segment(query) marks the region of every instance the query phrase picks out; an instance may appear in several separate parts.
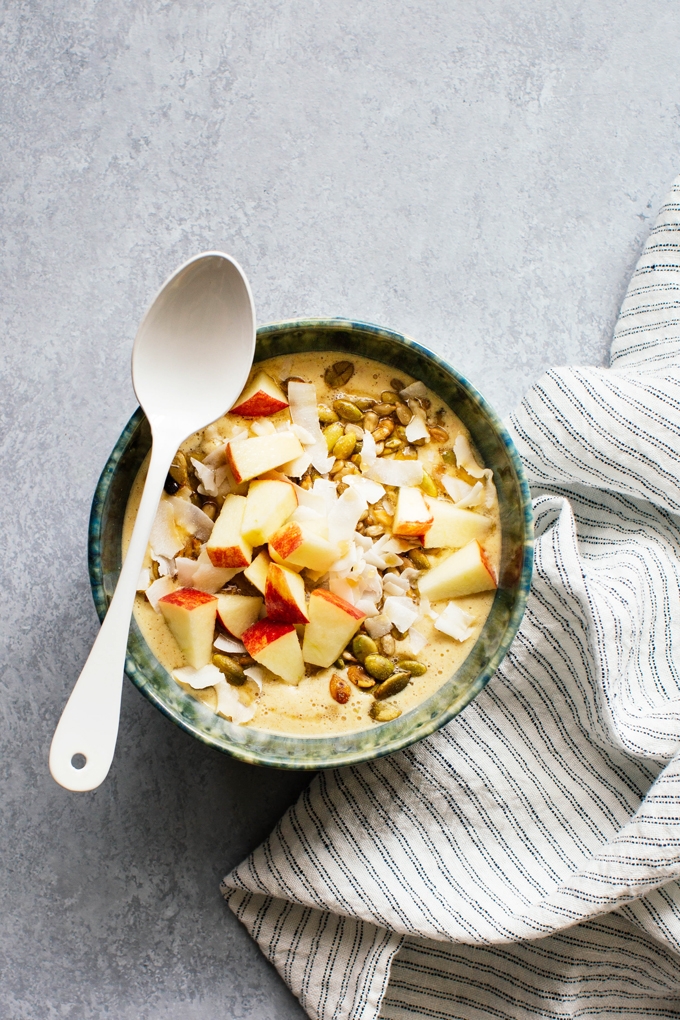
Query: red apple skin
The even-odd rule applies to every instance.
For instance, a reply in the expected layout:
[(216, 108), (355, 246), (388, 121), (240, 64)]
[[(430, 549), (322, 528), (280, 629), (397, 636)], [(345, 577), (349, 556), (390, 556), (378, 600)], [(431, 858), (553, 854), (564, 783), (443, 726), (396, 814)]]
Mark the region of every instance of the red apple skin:
[(176, 605), (190, 611), (200, 605), (213, 601), (217, 601), (215, 596), (197, 589), (189, 588), (180, 588), (159, 599), (159, 602)]
[(283, 598), (276, 584), (276, 576), (285, 576), (279, 566), (273, 563), (270, 567), (265, 587), (265, 602), (267, 617), (274, 622), (297, 624), (307, 624), (309, 620), (296, 604)]
[(216, 549), (207, 551), (213, 566), (219, 568), (240, 568), (249, 566), (249, 561), (244, 556), (241, 550), (236, 547), (228, 549)]
[(245, 646), (248, 654), (254, 657), (261, 650), (288, 633), (295, 631), (295, 627), (291, 624), (277, 623), (265, 618), (255, 623), (243, 633), (241, 640)]
[(285, 560), (302, 544), (303, 538), (300, 526), (296, 522), (292, 522), (279, 529), (270, 539), (269, 544), (280, 558)]
[(313, 593), (315, 597), (320, 597), (324, 599), (328, 602), (342, 609), (346, 614), (355, 619), (363, 620), (366, 615), (345, 600), (333, 593), (323, 588), (316, 588)]
[(230, 443), (228, 443), (226, 447), (226, 456), (227, 462), (237, 484), (241, 483), (243, 479), (238, 470), (234, 461)]
[(483, 546), (478, 542), (480, 553), (480, 558), (483, 565), (489, 574), (496, 588), (498, 585), (498, 579), (494, 569), (489, 559)]
[(229, 413), (238, 415), (249, 418), (255, 418), (271, 416), (289, 406), (286, 402), (280, 401), (261, 390), (259, 390), (254, 394), (240, 406), (232, 408)]

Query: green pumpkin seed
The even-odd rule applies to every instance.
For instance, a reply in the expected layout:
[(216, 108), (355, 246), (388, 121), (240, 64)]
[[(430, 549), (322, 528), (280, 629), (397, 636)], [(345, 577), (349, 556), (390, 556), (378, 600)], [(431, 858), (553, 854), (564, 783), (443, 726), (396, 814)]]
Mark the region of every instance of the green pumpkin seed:
[(372, 719), (377, 722), (386, 722), (391, 721), (397, 718), (402, 714), (400, 708), (393, 704), (390, 704), (384, 701), (374, 701), (368, 713)]
[(372, 410), (381, 417), (388, 416), (392, 414), (397, 406), (393, 403), (380, 402), (382, 403), (375, 404)]
[(212, 663), (222, 672), (229, 683), (235, 686), (240, 686), (244, 684), (247, 678), (242, 668), (230, 657), (223, 654), (215, 653), (212, 657)]
[(342, 423), (338, 421), (328, 426), (324, 431), (324, 435), (327, 444), (327, 448), (330, 453), (340, 437), (344, 435), (344, 427)]
[(340, 418), (346, 421), (354, 422), (358, 422), (362, 420), (363, 414), (353, 402), (343, 399), (338, 399), (333, 402), (333, 408)]
[(368, 397), (354, 397), (354, 402), (359, 409), (363, 412), (365, 412), (372, 408), (375, 405), (376, 401), (375, 399)]
[(427, 472), (423, 471), (423, 479), (420, 486), (426, 494), (432, 497), (437, 497), (437, 488), (432, 478)]
[(336, 442), (333, 447), (332, 452), (335, 457), (340, 460), (345, 460), (349, 458), (354, 451), (356, 444), (356, 435), (350, 432), (342, 435)]
[(399, 402), (399, 398), (398, 393), (394, 392), (390, 390), (386, 390), (381, 393), (381, 402), (395, 405)]
[(419, 661), (410, 659), (404, 659), (399, 662), (399, 668), (406, 671), (412, 675), (410, 676), (422, 676), (427, 670), (427, 666)]
[(406, 388), (406, 384), (398, 378), (393, 378), (390, 382), (391, 388), (394, 392), (399, 393)]
[(326, 384), (333, 390), (345, 385), (354, 373), (355, 369), (353, 362), (344, 360), (337, 362), (330, 366), (325, 370), (324, 377)]
[(169, 470), (169, 475), (178, 483), (179, 487), (187, 484), (188, 480), (188, 470), (186, 457), (182, 451), (178, 450), (173, 460), (173, 462)]
[(411, 560), (414, 566), (419, 570), (426, 570), (430, 568), (430, 562), (428, 557), (422, 549), (418, 548), (414, 548), (409, 551), (407, 555)]
[(395, 671), (395, 667), (393, 663), (383, 655), (371, 653), (364, 658), (363, 665), (367, 672), (380, 682), (387, 680)]
[(372, 693), (376, 699), (381, 700), (391, 697), (401, 692), (407, 686), (410, 681), (411, 675), (407, 672), (397, 672), (372, 689)]
[(352, 651), (354, 655), (359, 662), (363, 662), (368, 655), (377, 654), (378, 648), (375, 641), (365, 634), (358, 634), (354, 639), (352, 645)]
[(338, 415), (329, 406), (322, 404), (318, 404), (317, 409), (319, 420), (322, 424), (330, 424), (338, 421)]
[(441, 451), (440, 457), (444, 463), (450, 466), (457, 467), (457, 460), (454, 452), (451, 448), (447, 450)]

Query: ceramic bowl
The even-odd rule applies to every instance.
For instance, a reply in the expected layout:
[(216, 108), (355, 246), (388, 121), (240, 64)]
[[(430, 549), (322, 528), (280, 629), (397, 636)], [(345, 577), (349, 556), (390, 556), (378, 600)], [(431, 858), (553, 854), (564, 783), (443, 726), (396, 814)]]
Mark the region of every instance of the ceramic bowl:
[[(316, 769), (349, 765), (398, 751), (429, 735), (450, 721), (481, 691), (500, 664), (520, 625), (530, 585), (533, 553), (532, 509), (528, 488), (514, 444), (491, 408), (469, 383), (449, 365), (408, 337), (370, 324), (339, 319), (290, 321), (262, 326), (257, 333), (256, 362), (277, 355), (313, 350), (365, 355), (424, 382), (452, 408), (468, 429), (485, 465), (492, 468), (499, 499), (502, 533), (502, 554), (499, 586), (488, 619), (473, 649), (459, 669), (428, 699), (396, 720), (354, 733), (319, 737), (286, 736), (235, 725), (219, 717), (180, 688), (148, 648), (134, 619), (131, 626), (125, 672), (140, 691), (175, 723), (202, 742), (250, 763), (296, 769)], [(120, 571), (122, 522), (131, 484), (152, 443), (148, 423), (140, 408), (126, 426), (103, 471), (94, 497), (89, 530), (89, 568), (94, 601), (101, 620), (105, 615)]]

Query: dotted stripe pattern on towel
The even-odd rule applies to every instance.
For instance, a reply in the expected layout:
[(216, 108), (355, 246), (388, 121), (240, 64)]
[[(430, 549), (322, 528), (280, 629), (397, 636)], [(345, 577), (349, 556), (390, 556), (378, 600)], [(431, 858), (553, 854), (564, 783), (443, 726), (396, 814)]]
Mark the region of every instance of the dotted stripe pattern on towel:
[(680, 1017), (680, 556), (680, 178), (664, 205), (633, 276), (615, 333), (609, 369), (575, 368), (551, 370), (531, 391), (509, 424), (532, 485), (536, 526), (535, 572), (525, 620), (502, 667), (481, 695), (442, 732), (391, 758), (318, 776), (265, 843), (223, 881), (224, 896), (312, 1017), (320, 1020), (515, 1019), (530, 1017)]

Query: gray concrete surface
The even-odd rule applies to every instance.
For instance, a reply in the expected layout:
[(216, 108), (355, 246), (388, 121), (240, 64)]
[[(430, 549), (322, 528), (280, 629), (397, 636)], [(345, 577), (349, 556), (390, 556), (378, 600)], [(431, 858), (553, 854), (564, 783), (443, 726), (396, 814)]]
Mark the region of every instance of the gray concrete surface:
[(447, 356), (503, 411), (552, 363), (603, 363), (621, 296), (662, 195), (680, 166), (680, 12), (666, 0), (441, 0), (325, 3), (86, 0), (6, 0), (0, 7), (0, 271), (3, 491), (0, 837), (0, 1017), (4, 1020), (107, 1018), (114, 1020), (294, 1020), (303, 1012), (218, 897), (218, 879), (263, 837), (306, 781), (304, 776), (246, 768), (190, 740), (126, 684), (118, 754), (108, 782), (96, 793), (72, 796), (51, 783), (46, 764), (51, 732), (97, 628), (86, 572), (86, 533), (90, 500), (100, 469), (135, 404), (129, 380), (130, 342), (149, 296), (174, 265), (201, 249), (218, 246), (236, 255), (251, 277), (260, 322), (299, 315), (349, 315), (404, 330)]

